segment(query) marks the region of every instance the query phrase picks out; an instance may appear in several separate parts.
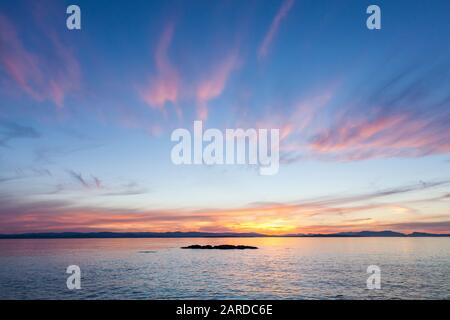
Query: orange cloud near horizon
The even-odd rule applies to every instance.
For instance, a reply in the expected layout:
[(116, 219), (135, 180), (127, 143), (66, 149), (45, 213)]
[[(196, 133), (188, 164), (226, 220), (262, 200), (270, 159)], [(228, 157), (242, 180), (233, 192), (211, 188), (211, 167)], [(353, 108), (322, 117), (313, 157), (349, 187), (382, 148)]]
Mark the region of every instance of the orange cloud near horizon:
[(45, 232), (56, 232), (69, 231), (76, 232), (99, 231), (124, 232), (172, 232), (176, 231), (229, 232), (253, 232), (274, 235), (278, 235), (298, 233), (329, 233), (370, 230), (375, 231), (390, 230), (408, 233), (416, 231), (421, 232), (450, 233), (450, 221), (446, 215), (434, 215), (423, 218), (411, 218), (408, 208), (393, 204), (380, 204), (340, 205), (312, 202), (307, 203), (287, 204), (257, 204), (238, 208), (216, 209), (186, 210), (151, 210), (143, 211), (100, 208), (62, 208), (59, 204), (53, 209), (49, 207), (39, 209), (37, 204), (30, 204), (29, 208), (22, 207), (22, 213), (2, 214), (0, 218), (0, 233)]

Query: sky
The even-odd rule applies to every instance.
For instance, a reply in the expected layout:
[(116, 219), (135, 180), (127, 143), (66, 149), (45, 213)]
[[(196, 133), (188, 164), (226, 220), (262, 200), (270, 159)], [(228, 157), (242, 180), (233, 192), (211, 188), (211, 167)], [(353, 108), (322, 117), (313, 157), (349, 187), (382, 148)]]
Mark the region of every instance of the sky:
[[(80, 231), (158, 231), (257, 232), (272, 234), (384, 230), (450, 233), (450, 2), (444, 1), (284, 0), (94, 1), (10, 1), (0, 0), (0, 233)], [(192, 129), (194, 120), (202, 120), (204, 128), (274, 128), (280, 130), (280, 167), (277, 175), (264, 176), (252, 165), (173, 165), (170, 156), (172, 147), (171, 132), (178, 128)], [(81, 8), (81, 30), (67, 30), (66, 7), (75, 3)], [(367, 7), (376, 3), (381, 9), (381, 31), (366, 28)]]

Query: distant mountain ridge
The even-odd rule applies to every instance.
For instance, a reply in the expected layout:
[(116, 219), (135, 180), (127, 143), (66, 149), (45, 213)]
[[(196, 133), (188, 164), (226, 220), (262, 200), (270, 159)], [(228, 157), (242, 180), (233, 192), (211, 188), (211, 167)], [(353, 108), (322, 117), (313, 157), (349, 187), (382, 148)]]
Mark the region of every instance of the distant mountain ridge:
[(0, 239), (69, 239), (92, 238), (215, 238), (222, 237), (236, 238), (241, 237), (245, 238), (258, 237), (450, 237), (450, 234), (438, 234), (419, 232), (415, 232), (408, 234), (388, 230), (384, 231), (370, 231), (348, 232), (343, 232), (328, 234), (296, 234), (274, 235), (269, 235), (257, 233), (234, 233), (230, 232), (224, 233), (196, 232), (61, 232), (33, 233), (11, 234), (0, 234)]
[[(308, 234), (302, 235), (302, 236), (313, 237), (407, 237), (413, 235), (407, 234), (403, 234), (403, 233), (386, 230), (387, 231), (370, 231), (348, 232), (344, 232), (329, 234)], [(301, 236), (301, 235), (300, 234), (296, 235), (295, 234), (291, 236)]]

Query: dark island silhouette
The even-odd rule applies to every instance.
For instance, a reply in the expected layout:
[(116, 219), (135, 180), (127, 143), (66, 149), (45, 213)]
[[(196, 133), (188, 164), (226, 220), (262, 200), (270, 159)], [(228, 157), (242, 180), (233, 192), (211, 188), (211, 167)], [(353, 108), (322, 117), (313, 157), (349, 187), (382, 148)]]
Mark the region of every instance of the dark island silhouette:
[(326, 234), (299, 234), (269, 235), (257, 233), (232, 233), (188, 232), (86, 232), (56, 232), (34, 233), (8, 234), (0, 234), (0, 239), (64, 239), (95, 238), (238, 238), (267, 237), (450, 237), (450, 234), (438, 234), (419, 232), (415, 232), (408, 234), (386, 230), (388, 231), (371, 231), (345, 232)]
[(231, 250), (235, 249), (239, 250), (250, 249), (258, 249), (258, 248), (253, 246), (239, 245), (214, 245), (216, 246), (208, 245), (189, 245), (191, 246), (181, 247), (181, 249), (212, 249), (227, 250)]

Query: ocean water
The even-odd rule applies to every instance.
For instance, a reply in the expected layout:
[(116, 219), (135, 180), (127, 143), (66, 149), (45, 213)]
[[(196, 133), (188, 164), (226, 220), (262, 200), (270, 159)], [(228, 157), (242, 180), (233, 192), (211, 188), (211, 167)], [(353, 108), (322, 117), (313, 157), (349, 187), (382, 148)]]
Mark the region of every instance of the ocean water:
[[(212, 239), (80, 239), (0, 240), (0, 299), (450, 299), (450, 238), (216, 238)], [(184, 250), (179, 247), (191, 244), (240, 244), (258, 246), (259, 250)], [(67, 276), (66, 269), (68, 265), (78, 265), (81, 270), (81, 290), (69, 290), (66, 285)], [(370, 264), (380, 267), (381, 288), (372, 290), (367, 289), (367, 268)]]

